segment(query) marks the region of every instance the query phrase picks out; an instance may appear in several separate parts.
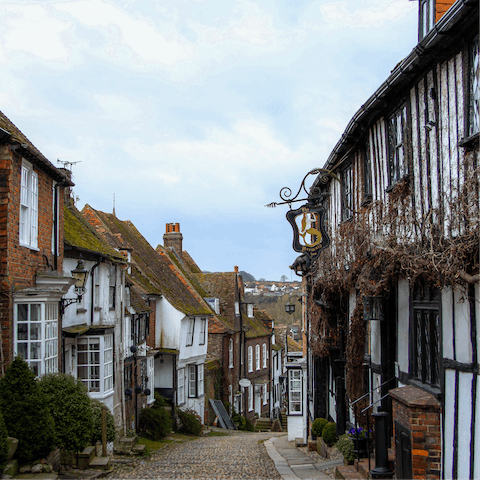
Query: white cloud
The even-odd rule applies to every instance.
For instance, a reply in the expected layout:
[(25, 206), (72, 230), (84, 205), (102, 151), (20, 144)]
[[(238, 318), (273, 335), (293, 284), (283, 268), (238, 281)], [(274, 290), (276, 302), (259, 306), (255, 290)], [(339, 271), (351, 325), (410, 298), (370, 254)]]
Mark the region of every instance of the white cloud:
[(114, 5), (98, 0), (81, 0), (72, 2), (56, 4), (56, 9), (69, 14), (84, 27), (90, 27), (96, 30), (104, 37), (107, 43), (105, 51), (109, 57), (129, 59), (135, 63), (158, 64), (169, 66), (173, 66), (179, 62), (192, 58), (195, 53), (193, 46), (169, 27), (160, 30), (152, 21), (143, 18), (131, 16), (121, 10)]
[(66, 45), (68, 33), (72, 27), (70, 22), (56, 18), (49, 7), (36, 4), (21, 4), (8, 3), (2, 6), (2, 26), (0, 30), (0, 40), (3, 52), (3, 63), (7, 58), (11, 59), (13, 53), (22, 53), (29, 57), (37, 58), (47, 62), (67, 62), (70, 57), (70, 52)]
[(94, 94), (92, 98), (99, 106), (102, 110), (105, 118), (109, 121), (116, 122), (123, 122), (121, 121), (129, 122), (140, 121), (142, 114), (142, 110), (138, 103), (134, 100), (124, 95), (104, 94)]

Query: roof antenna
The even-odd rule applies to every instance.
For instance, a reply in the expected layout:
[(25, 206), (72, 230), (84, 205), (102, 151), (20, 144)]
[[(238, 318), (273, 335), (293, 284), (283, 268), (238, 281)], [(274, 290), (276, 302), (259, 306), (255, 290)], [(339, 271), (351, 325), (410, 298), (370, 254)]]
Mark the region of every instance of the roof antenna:
[(81, 163), (81, 161), (69, 162), (71, 161), (63, 161), (58, 158), (57, 159), (57, 163), (61, 163), (63, 166), (63, 168), (68, 169), (72, 172), (72, 166), (78, 163)]
[(113, 214), (116, 218), (115, 207), (115, 192), (113, 195)]

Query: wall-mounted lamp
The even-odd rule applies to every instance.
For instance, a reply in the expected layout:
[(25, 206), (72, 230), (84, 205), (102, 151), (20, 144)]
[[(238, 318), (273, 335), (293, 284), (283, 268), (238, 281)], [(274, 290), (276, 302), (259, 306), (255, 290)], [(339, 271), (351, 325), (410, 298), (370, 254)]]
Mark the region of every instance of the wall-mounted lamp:
[(364, 321), (384, 321), (384, 316), (383, 311), (384, 297), (378, 296), (363, 296), (363, 317)]
[(74, 303), (80, 303), (83, 296), (85, 292), (85, 287), (89, 272), (89, 271), (85, 269), (83, 260), (79, 259), (77, 265), (71, 272), (72, 276), (75, 280), (75, 286), (74, 291), (78, 298), (70, 299), (60, 299), (60, 306), (62, 317), (66, 307)]
[(285, 304), (285, 309), (286, 313), (291, 314), (293, 314), (295, 311), (295, 305), (290, 303), (286, 303), (288, 304)]

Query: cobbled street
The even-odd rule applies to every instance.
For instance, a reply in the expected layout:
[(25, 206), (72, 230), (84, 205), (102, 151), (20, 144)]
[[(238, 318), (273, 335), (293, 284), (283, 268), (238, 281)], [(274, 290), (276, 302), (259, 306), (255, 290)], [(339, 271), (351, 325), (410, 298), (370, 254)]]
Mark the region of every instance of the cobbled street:
[(137, 459), (134, 463), (126, 465), (118, 464), (108, 478), (181, 479), (277, 479), (281, 479), (262, 442), (278, 434), (272, 433), (258, 433), (236, 432), (226, 436), (201, 437), (192, 441), (170, 445), (153, 453), (150, 457)]

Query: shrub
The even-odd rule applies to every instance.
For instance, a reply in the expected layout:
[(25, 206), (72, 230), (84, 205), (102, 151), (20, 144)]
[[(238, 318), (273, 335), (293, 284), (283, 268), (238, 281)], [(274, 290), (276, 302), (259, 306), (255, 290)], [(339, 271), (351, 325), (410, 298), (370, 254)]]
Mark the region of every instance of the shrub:
[(349, 434), (345, 434), (340, 436), (336, 444), (335, 445), (344, 458), (347, 463), (350, 464), (355, 460), (354, 447), (353, 440)]
[(3, 470), (8, 458), (8, 454), (9, 448), (7, 440), (8, 433), (2, 415), (0, 411), (0, 475)]
[(317, 437), (321, 437), (323, 429), (328, 423), (328, 422), (329, 421), (324, 418), (317, 418), (313, 421), (311, 430), (313, 434)]
[(159, 440), (170, 434), (172, 421), (170, 414), (163, 407), (158, 407), (154, 408), (145, 408), (141, 410), (139, 421), (139, 433), (143, 436), (152, 440)]
[(178, 408), (176, 410), (176, 414), (178, 421), (178, 431), (183, 433), (195, 435), (199, 436), (203, 429), (203, 426), (199, 417), (194, 411), (190, 410), (182, 410)]
[(332, 422), (330, 423), (329, 423), (323, 428), (322, 433), (322, 437), (325, 443), (330, 446), (334, 444), (336, 440), (336, 423)]
[(163, 407), (167, 406), (171, 406), (171, 403), (164, 397), (160, 394), (156, 392), (154, 394), (155, 402), (151, 408)]
[(46, 396), (48, 401), (48, 408), (55, 422), (56, 445), (61, 448), (70, 451), (81, 451), (88, 445), (92, 438), (93, 428), (93, 410), (91, 400), (83, 383), (70, 375), (64, 374), (49, 374), (42, 377), (39, 383), (41, 389)]
[[(95, 445), (97, 441), (102, 441), (102, 412), (104, 405), (100, 400), (96, 399), (91, 399), (91, 404), (93, 412), (93, 425), (92, 436), (90, 442), (93, 445)], [(107, 442), (113, 442), (116, 436), (116, 432), (114, 418), (112, 414), (108, 408), (106, 408), (107, 432)]]
[(0, 380), (0, 407), (8, 434), (8, 435), (19, 440), (16, 456), (20, 463), (27, 463), (34, 460), (45, 457), (52, 451), (55, 445), (55, 426), (54, 421), (47, 407), (47, 398), (40, 389), (38, 383), (35, 379), (35, 375), (24, 360), (16, 357), (6, 370), (5, 374)]
[(254, 426), (252, 422), (247, 418), (239, 414), (234, 412), (231, 418), (238, 430), (249, 431), (254, 431)]

